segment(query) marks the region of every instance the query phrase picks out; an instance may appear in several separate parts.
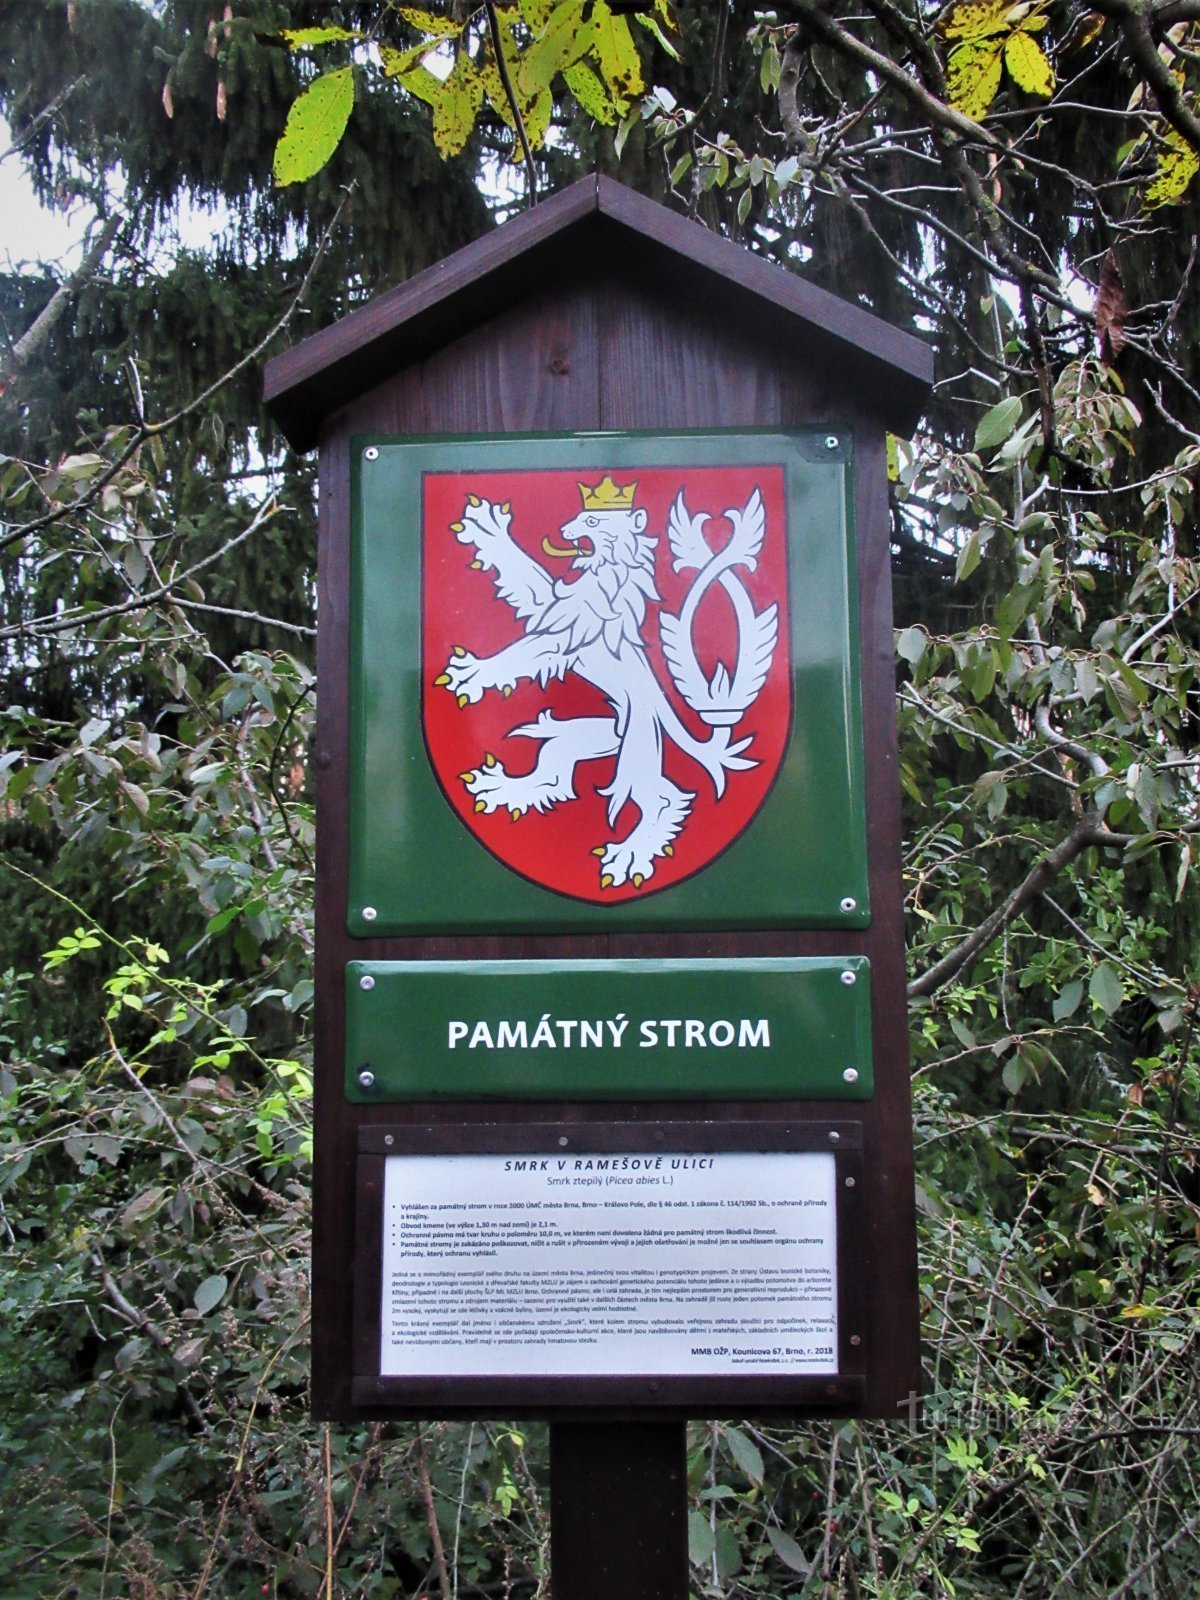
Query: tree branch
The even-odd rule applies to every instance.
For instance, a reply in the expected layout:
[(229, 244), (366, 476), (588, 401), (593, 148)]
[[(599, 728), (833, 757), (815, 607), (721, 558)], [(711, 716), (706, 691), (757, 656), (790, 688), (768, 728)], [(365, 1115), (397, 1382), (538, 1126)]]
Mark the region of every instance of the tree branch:
[(101, 232), (74, 273), (60, 285), (32, 324), (10, 349), (5, 365), (5, 378), (9, 384), (41, 350), (69, 305), (95, 273), (111, 245), (124, 219), (119, 212), (107, 219)]
[(807, 29), (822, 41), (856, 62), (899, 90), (929, 124), (970, 142), (1003, 152), (1005, 148), (990, 132), (934, 95), (893, 60), (877, 51), (845, 30), (824, 11), (820, 0), (790, 0), (789, 10), (799, 15)]
[(536, 170), (532, 153), (524, 123), (504, 54), (498, 19), (493, 0), (487, 0), (486, 9), (492, 45), (502, 86), (512, 115), (521, 146), (529, 187), (528, 207), (532, 208), (538, 201)]
[(1039, 897), (1048, 884), (1087, 847), (1094, 843), (1101, 830), (1102, 816), (1095, 808), (1089, 808), (1063, 840), (1040, 859), (1022, 881), (975, 931), (908, 985), (907, 994), (911, 999), (931, 994), (952, 978)]
[[(1152, 22), (1157, 24), (1159, 32), (1165, 31), (1164, 13), (1137, 0), (1093, 0), (1093, 9), (1117, 22), (1133, 58), (1153, 92), (1162, 115), (1189, 145), (1200, 155), (1200, 121), (1186, 103), (1181, 87), (1158, 52)], [(1183, 20), (1175, 14), (1177, 7), (1171, 6), (1172, 20)]]

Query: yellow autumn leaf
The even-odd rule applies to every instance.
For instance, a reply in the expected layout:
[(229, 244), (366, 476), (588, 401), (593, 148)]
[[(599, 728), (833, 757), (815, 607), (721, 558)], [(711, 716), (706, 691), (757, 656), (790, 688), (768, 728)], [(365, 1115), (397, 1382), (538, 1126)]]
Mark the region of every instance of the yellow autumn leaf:
[(518, 64), (515, 76), (518, 98), (522, 101), (534, 101), (550, 86), (556, 74), (582, 57), (590, 46), (585, 30), (580, 24), (581, 13), (577, 0), (562, 0), (550, 16), (544, 28), (523, 53)]
[(407, 91), (431, 106), (436, 106), (441, 98), (444, 86), (441, 80), (421, 64), (405, 70), (398, 70), (395, 74), (396, 81)]
[(400, 6), (395, 8), (398, 15), (411, 25), (431, 37), (442, 38), (457, 37), (462, 31), (464, 24), (422, 8), (409, 6)]
[(355, 40), (363, 36), (358, 32), (334, 25), (328, 25), (294, 29), (282, 29), (281, 34), (289, 49), (300, 49), (331, 42)]
[(1158, 155), (1156, 175), (1147, 189), (1144, 203), (1147, 210), (1180, 202), (1200, 166), (1200, 158), (1179, 132), (1171, 128), (1163, 137)]
[(491, 50), (489, 40), (489, 46), (478, 65), (477, 70), (482, 89), (487, 100), (505, 124), (511, 129), (515, 126), (509, 99), (505, 91), (496, 60)]
[(965, 0), (953, 7), (943, 25), (942, 31), (947, 39), (956, 39), (966, 42), (978, 42), (1010, 31), (1013, 25), (1009, 16), (1012, 9), (1011, 0)]
[(545, 26), (555, 8), (556, 0), (519, 0), (519, 8), (521, 16), (532, 32), (536, 34), (540, 33)]
[[(531, 103), (524, 107), (522, 117), (527, 137), (531, 147), (536, 149), (541, 147), (549, 128), (553, 110), (553, 96), (550, 90), (546, 89)], [(522, 159), (522, 152), (518, 145), (513, 151), (512, 160), (516, 163)]]
[(949, 100), (952, 106), (973, 120), (980, 121), (987, 113), (999, 88), (1003, 63), (1003, 46), (998, 40), (982, 44), (968, 43), (956, 47), (949, 57), (947, 87)]
[(1005, 64), (1014, 81), (1025, 92), (1042, 97), (1048, 97), (1053, 93), (1056, 81), (1053, 67), (1036, 40), (1027, 31), (1017, 31), (1009, 35), (1004, 47)]
[(591, 18), (582, 31), (585, 38), (585, 53), (592, 54), (613, 99), (619, 106), (644, 92), (645, 85), (639, 56), (626, 17), (614, 14), (602, 0), (594, 8)]
[(416, 45), (401, 49), (386, 45), (379, 45), (380, 56), (385, 76), (390, 77), (398, 77), (412, 69), (427, 54), (436, 47), (431, 41), (427, 40)]
[(440, 155), (447, 157), (459, 154), (465, 146), (474, 126), (475, 117), (482, 103), (483, 89), (479, 76), (465, 51), (459, 55), (452, 70), (441, 87), (441, 92), (433, 103), (432, 133), (435, 145)]
[(566, 69), (563, 75), (567, 86), (582, 110), (596, 121), (604, 125), (614, 125), (618, 118), (613, 103), (601, 81), (585, 62), (578, 62)]

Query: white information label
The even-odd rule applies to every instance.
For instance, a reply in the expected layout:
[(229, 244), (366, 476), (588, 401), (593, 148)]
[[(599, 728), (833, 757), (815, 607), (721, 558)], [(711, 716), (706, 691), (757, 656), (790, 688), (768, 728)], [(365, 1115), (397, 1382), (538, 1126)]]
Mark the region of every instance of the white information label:
[(824, 1152), (394, 1156), (385, 1159), (381, 1366), (383, 1376), (652, 1375), (742, 1374), (766, 1371), (824, 1375), (837, 1371), (836, 1173), (834, 1155)]

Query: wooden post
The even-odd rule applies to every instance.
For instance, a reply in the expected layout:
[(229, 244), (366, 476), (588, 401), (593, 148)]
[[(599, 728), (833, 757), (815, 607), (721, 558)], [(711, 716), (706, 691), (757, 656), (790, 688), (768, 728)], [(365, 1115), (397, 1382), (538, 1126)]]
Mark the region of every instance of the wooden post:
[(688, 1587), (685, 1423), (606, 1422), (554, 1423), (550, 1430), (551, 1488), (551, 1593), (557, 1600), (687, 1600)]

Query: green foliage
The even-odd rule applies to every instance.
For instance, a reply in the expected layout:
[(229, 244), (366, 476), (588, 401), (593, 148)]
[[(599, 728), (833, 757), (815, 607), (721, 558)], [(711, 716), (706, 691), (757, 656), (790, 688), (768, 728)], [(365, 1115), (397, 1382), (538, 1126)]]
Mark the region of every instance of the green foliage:
[[(940, 383), (923, 434), (888, 443), (899, 614), (896, 640), (927, 1385), (925, 1410), (887, 1424), (697, 1423), (689, 1433), (689, 1546), (695, 1595), (1158, 1599), (1194, 1589), (1197, 1409), (1197, 812), (1196, 286), (1187, 231), (1153, 221), (1189, 193), (1197, 157), (1196, 26), (1149, 9), (1076, 17), (1061, 6), (833, 7), (646, 9), (501, 0), (494, 8), (510, 98), (486, 9), (273, 0), (44, 3), (4, 13), (0, 97), (25, 166), (44, 197), (126, 215), (121, 233), (52, 328), (39, 321), (59, 283), (51, 269), (17, 264), (0, 277), (0, 311), (11, 346), (0, 432), (0, 1478), (6, 1594), (433, 1595), (548, 1592), (545, 1430), (487, 1423), (318, 1430), (307, 1417), (314, 544), (312, 467), (289, 457), (260, 409), (263, 356), (488, 228), (525, 132), (539, 190), (599, 165), (937, 343)], [(220, 205), (212, 247), (177, 249), (168, 234), (177, 204)]]

